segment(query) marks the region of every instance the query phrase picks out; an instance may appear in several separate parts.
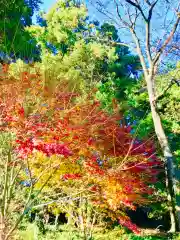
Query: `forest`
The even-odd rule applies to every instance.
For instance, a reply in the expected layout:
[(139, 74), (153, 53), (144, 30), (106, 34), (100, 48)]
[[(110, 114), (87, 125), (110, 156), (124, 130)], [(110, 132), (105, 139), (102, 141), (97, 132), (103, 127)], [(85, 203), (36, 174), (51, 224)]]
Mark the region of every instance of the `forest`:
[[(56, 0), (47, 12), (40, 10), (44, 0), (0, 0), (0, 206), (0, 240), (162, 240), (180, 240), (180, 64), (180, 0), (175, 0)], [(36, 22), (32, 19), (36, 15)]]

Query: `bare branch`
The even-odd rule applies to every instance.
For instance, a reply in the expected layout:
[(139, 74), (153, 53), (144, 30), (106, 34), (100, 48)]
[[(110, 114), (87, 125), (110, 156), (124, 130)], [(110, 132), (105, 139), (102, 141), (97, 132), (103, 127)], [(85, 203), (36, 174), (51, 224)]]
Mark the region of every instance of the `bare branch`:
[(145, 59), (143, 55), (141, 47), (139, 38), (138, 38), (136, 33), (134, 29), (135, 28), (130, 28), (130, 31), (135, 42), (137, 48), (137, 52), (139, 56), (140, 60), (143, 70), (143, 71), (145, 75), (146, 78), (148, 74), (148, 70), (147, 68)]
[(151, 6), (151, 2), (150, 4), (149, 0), (145, 0), (146, 3), (150, 6)]
[(149, 10), (148, 17), (148, 21), (150, 21), (152, 17), (152, 13), (155, 6), (159, 0), (157, 0), (151, 5), (149, 6), (151, 6)]
[(106, 12), (102, 10), (105, 9), (105, 6), (99, 1), (96, 2), (98, 6), (97, 8), (95, 5), (94, 5), (92, 0), (90, 0), (92, 6), (94, 6), (99, 12), (112, 21), (116, 24), (119, 25), (118, 20), (117, 22), (115, 18), (114, 20), (114, 16), (111, 12), (110, 13), (107, 9)]
[[(142, 67), (145, 74), (146, 76), (148, 73), (148, 71), (146, 65), (145, 59), (142, 52), (140, 44), (140, 42), (139, 38), (138, 38), (135, 30), (135, 26), (134, 25), (137, 18), (137, 14), (136, 13), (135, 19), (133, 24), (131, 25), (122, 19), (122, 16), (121, 16), (118, 3), (114, 0), (114, 2), (116, 6), (116, 11), (120, 20), (124, 25), (128, 27), (134, 39), (136, 45), (137, 51), (137, 52), (139, 55)], [(137, 6), (136, 3), (135, 6)], [(131, 0), (130, 2), (132, 2)]]
[[(130, 47), (130, 45), (122, 42), (118, 42), (114, 41), (107, 39), (109, 40), (103, 39), (98, 38), (98, 40), (99, 42), (109, 44), (113, 46), (123, 46)], [(97, 37), (93, 36), (95, 37), (92, 36), (90, 37), (84, 38), (87, 39), (97, 39)]]
[(140, 4), (137, 3), (137, 4), (133, 2), (130, 0), (125, 0), (126, 2), (130, 4), (136, 8), (140, 11), (142, 16), (147, 23), (147, 18), (144, 13), (140, 5)]
[(175, 84), (177, 84), (177, 86), (180, 86), (180, 80), (174, 79), (175, 78), (171, 79), (169, 83), (163, 91), (157, 96), (156, 95), (155, 101), (156, 101), (163, 97), (168, 90)]
[(180, 21), (180, 13), (177, 13), (177, 19), (172, 29), (172, 30), (167, 38), (164, 42), (160, 49), (158, 51), (153, 61), (154, 66), (158, 61), (160, 57), (164, 50), (170, 42), (172, 39), (176, 31)]
[(152, 15), (152, 12), (154, 8), (158, 1), (159, 0), (156, 0), (152, 5), (149, 3), (148, 5), (150, 4), (151, 7), (150, 7), (148, 15), (148, 18), (146, 24), (146, 47), (147, 55), (149, 63), (149, 65), (152, 65), (152, 59), (150, 45), (150, 27)]
[(116, 11), (120, 21), (124, 24), (124, 26), (128, 27), (129, 29), (130, 25), (127, 23), (129, 22), (124, 21), (120, 13), (119, 6), (117, 2), (115, 1), (117, 0), (114, 0), (114, 2), (116, 6)]

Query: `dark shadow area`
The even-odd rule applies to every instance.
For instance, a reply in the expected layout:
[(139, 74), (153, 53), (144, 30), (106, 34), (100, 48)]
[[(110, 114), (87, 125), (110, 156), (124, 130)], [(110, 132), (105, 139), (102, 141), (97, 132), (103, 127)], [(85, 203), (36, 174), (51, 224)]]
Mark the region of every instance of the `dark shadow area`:
[(161, 215), (161, 219), (154, 218), (150, 218), (149, 219), (148, 214), (151, 210), (150, 208), (140, 207), (138, 207), (136, 211), (128, 210), (127, 213), (130, 218), (131, 218), (132, 222), (136, 224), (139, 228), (155, 229), (159, 229), (161, 231), (168, 231), (170, 228), (170, 217), (168, 213), (165, 213), (162, 217)]

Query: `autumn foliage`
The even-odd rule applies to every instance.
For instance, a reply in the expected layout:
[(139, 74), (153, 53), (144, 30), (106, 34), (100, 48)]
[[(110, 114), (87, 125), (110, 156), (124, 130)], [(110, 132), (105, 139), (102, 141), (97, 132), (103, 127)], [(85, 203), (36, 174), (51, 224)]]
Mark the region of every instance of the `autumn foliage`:
[(137, 205), (143, 205), (149, 202), (147, 195), (152, 195), (154, 190), (151, 184), (156, 183), (161, 163), (155, 155), (155, 151), (153, 144), (150, 140), (143, 143), (132, 138), (130, 126), (120, 126), (120, 120), (122, 117), (115, 109), (114, 114), (109, 115), (101, 109), (100, 103), (94, 100), (93, 94), (87, 96), (86, 101), (77, 101), (79, 96), (78, 93), (69, 92), (66, 84), (61, 84), (49, 92), (50, 86), (44, 85), (44, 79), (38, 74), (33, 76), (28, 73), (22, 73), (20, 80), (16, 81), (4, 82), (0, 87), (1, 131), (10, 131), (16, 133), (16, 141), (12, 142), (14, 151), (22, 162), (28, 158), (31, 166), (33, 178), (36, 179), (45, 169), (49, 169), (35, 187), (39, 188), (48, 178), (54, 169), (56, 168), (54, 175), (50, 178), (47, 184), (47, 188), (61, 192), (63, 190), (65, 195), (67, 193), (66, 189), (76, 192), (81, 188), (90, 196), (89, 199), (96, 207), (106, 210), (108, 215), (133, 231), (139, 233), (137, 227), (133, 224), (125, 213), (127, 208), (136, 210)]

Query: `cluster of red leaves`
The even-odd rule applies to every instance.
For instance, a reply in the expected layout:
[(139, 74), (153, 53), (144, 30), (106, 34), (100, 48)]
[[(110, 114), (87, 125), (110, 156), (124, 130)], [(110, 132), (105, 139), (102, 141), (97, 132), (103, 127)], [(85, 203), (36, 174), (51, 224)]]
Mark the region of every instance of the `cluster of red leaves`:
[[(68, 180), (77, 180), (87, 187), (87, 191), (96, 192), (96, 197), (92, 197), (92, 201), (101, 206), (114, 210), (115, 216), (117, 208), (124, 208), (128, 207), (134, 210), (136, 209), (136, 204), (146, 204), (146, 199), (143, 194), (153, 194), (153, 189), (147, 185), (157, 181), (158, 169), (161, 163), (154, 154), (155, 150), (151, 141), (143, 143), (139, 142), (133, 140), (130, 133), (130, 127), (123, 126), (119, 127), (118, 122), (122, 117), (118, 114), (109, 115), (100, 109), (100, 103), (88, 98), (85, 103), (75, 104), (74, 99), (78, 94), (65, 91), (65, 86), (61, 85), (54, 93), (48, 94), (48, 87), (43, 88), (42, 80), (37, 75), (37, 84), (32, 84), (27, 73), (24, 73), (23, 78), (24, 80), (14, 84), (4, 85), (1, 89), (1, 120), (6, 124), (1, 127), (3, 131), (12, 131), (16, 133), (16, 137), (15, 150), (22, 159), (32, 154), (34, 150), (42, 152), (47, 156), (56, 155), (62, 155), (70, 158), (72, 166), (77, 164), (78, 160), (83, 158), (83, 162), (81, 168), (81, 173), (66, 172), (61, 179)], [(40, 97), (40, 105), (36, 104), (36, 112), (32, 112), (26, 113), (23, 103), (27, 103), (26, 94), (27, 88), (30, 95), (32, 92), (34, 97)], [(130, 222), (128, 218), (124, 219), (119, 216), (121, 224), (138, 233), (137, 228)], [(90, 179), (91, 185), (88, 184)]]
[(62, 179), (67, 180), (72, 179), (70, 180), (76, 179), (80, 179), (82, 176), (79, 174), (64, 174), (62, 177)]
[(70, 150), (63, 144), (53, 143), (35, 144), (32, 140), (33, 139), (29, 139), (25, 141), (17, 140), (15, 141), (20, 145), (16, 147), (15, 150), (18, 154), (19, 157), (23, 159), (28, 157), (33, 151), (34, 150), (35, 150), (39, 151), (43, 153), (47, 156), (49, 157), (52, 155), (62, 155), (65, 157), (67, 157), (71, 155), (72, 154)]
[(137, 226), (130, 221), (127, 217), (120, 217), (119, 219), (119, 223), (124, 226), (131, 230), (135, 233), (138, 234), (140, 234), (140, 231)]

